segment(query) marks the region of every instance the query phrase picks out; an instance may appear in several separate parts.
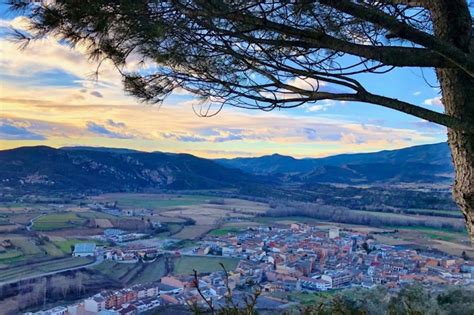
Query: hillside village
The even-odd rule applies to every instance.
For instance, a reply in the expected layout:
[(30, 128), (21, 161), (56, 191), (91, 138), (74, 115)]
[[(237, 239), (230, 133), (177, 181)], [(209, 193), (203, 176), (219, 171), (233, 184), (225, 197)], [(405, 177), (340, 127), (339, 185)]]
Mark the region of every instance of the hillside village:
[(31, 315), (86, 315), (99, 314), (106, 315), (139, 314), (165, 306), (183, 306), (196, 305), (206, 309), (207, 301), (212, 301), (217, 308), (225, 306), (229, 293), (239, 303), (244, 303), (246, 297), (259, 292), (256, 307), (262, 309), (279, 309), (291, 307), (296, 304), (281, 297), (280, 292), (304, 292), (311, 293), (338, 290), (351, 287), (372, 288), (380, 285), (394, 291), (415, 282), (432, 287), (447, 285), (457, 285), (465, 287), (474, 285), (474, 263), (463, 258), (435, 252), (423, 252), (401, 246), (390, 246), (377, 242), (365, 233), (335, 228), (322, 228), (305, 224), (295, 223), (287, 228), (268, 227), (250, 228), (240, 233), (231, 233), (221, 236), (207, 236), (196, 245), (176, 252), (168, 251), (162, 246), (151, 248), (109, 248), (105, 250), (82, 244), (79, 248), (91, 250), (90, 255), (103, 255), (103, 258), (130, 263), (142, 262), (147, 255), (176, 255), (238, 258), (239, 262), (235, 270), (225, 270), (208, 273), (187, 274), (165, 275), (160, 281), (132, 286), (121, 290), (104, 291), (72, 305), (58, 306), (52, 309), (26, 314)]

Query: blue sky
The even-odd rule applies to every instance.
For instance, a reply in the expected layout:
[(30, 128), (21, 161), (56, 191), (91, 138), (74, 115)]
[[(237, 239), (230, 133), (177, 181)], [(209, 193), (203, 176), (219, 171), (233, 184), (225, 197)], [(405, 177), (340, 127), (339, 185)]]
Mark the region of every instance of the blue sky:
[[(116, 147), (123, 147), (149, 151), (184, 152), (207, 157), (254, 156), (275, 153), (291, 155), (297, 157), (322, 156), (351, 152), (366, 152), (446, 141), (446, 129), (416, 118), (375, 105), (350, 102), (324, 101), (305, 105), (295, 109), (267, 112), (246, 111), (230, 107), (224, 109), (218, 116), (207, 118), (197, 117), (191, 108), (198, 103), (192, 95), (180, 93), (171, 96), (160, 106), (141, 103), (122, 92), (121, 78), (112, 65), (105, 63), (102, 67), (97, 81), (92, 75), (97, 65), (87, 59), (83, 48), (78, 47), (74, 50), (51, 37), (34, 43), (23, 50), (18, 50), (18, 44), (6, 39), (8, 27), (25, 28), (28, 22), (26, 18), (7, 13), (5, 5), (0, 5), (0, 150), (29, 145), (47, 145), (55, 147), (78, 145)], [(397, 98), (437, 111), (444, 111), (439, 99), (439, 90), (427, 84), (436, 85), (436, 78), (433, 71), (428, 69), (409, 68), (395, 70), (385, 75), (365, 75), (358, 78), (370, 92)]]

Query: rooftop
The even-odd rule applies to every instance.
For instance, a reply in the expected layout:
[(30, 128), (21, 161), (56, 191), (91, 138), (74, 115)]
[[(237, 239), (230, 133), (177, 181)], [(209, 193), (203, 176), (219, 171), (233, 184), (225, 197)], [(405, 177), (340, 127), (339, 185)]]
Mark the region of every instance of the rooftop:
[(74, 253), (87, 253), (94, 252), (96, 249), (96, 244), (94, 243), (76, 243), (74, 247)]

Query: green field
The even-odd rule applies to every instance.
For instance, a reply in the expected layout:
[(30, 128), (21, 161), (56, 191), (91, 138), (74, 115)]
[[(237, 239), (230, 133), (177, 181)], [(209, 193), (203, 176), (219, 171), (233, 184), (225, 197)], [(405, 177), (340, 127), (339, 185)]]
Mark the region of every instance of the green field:
[(117, 206), (124, 208), (144, 208), (156, 210), (181, 206), (187, 206), (206, 203), (212, 197), (200, 195), (173, 195), (151, 194), (135, 194), (121, 193), (119, 194), (108, 194), (100, 196), (103, 199), (109, 202), (113, 202), (117, 201)]
[(455, 242), (463, 237), (467, 237), (467, 233), (463, 232), (455, 231), (445, 228), (434, 228), (418, 226), (399, 226), (395, 227), (390, 227), (401, 231), (405, 230), (406, 231), (414, 231), (418, 232), (427, 237), (434, 240), (439, 240), (451, 242)]
[(4, 217), (1, 217), (0, 220), (0, 225), (10, 225), (11, 223), (9, 219)]
[(11, 280), (22, 277), (33, 276), (39, 275), (43, 273), (50, 272), (63, 269), (76, 267), (88, 264), (94, 261), (90, 258), (82, 257), (80, 258), (70, 257), (67, 258), (52, 260), (34, 264), (30, 264), (21, 266), (2, 269), (0, 271), (0, 282)]
[(131, 284), (136, 284), (152, 282), (157, 281), (162, 278), (165, 274), (165, 263), (164, 259), (158, 259), (158, 260), (152, 263), (143, 264), (143, 268), (140, 273), (138, 273), (136, 277), (132, 280)]
[(243, 231), (244, 230), (236, 227), (225, 227), (227, 228), (222, 228), (213, 230), (208, 233), (209, 235), (218, 236), (223, 236), (228, 234), (229, 233), (238, 233)]
[(111, 214), (93, 211), (89, 211), (87, 212), (83, 212), (77, 213), (77, 215), (79, 218), (92, 219), (117, 219), (117, 216), (111, 215)]
[(33, 241), (26, 238), (12, 238), (11, 240), (12, 244), (18, 248), (22, 251), (24, 255), (36, 255), (41, 253), (41, 250), (38, 246), (33, 243)]
[(99, 265), (94, 267), (95, 270), (100, 272), (108, 278), (121, 283), (125, 285), (143, 283), (156, 281), (165, 275), (165, 263), (164, 259), (157, 259), (156, 261), (149, 263), (121, 263), (110, 261), (105, 261)]
[(456, 234), (460, 236), (468, 235), (467, 234), (467, 232), (454, 231), (450, 229), (446, 228), (436, 228), (420, 226), (392, 226), (391, 229), (406, 230), (410, 230), (430, 233), (437, 233), (442, 232), (440, 233)]
[(181, 231), (183, 229), (183, 225), (181, 224), (169, 223), (168, 226), (168, 235), (172, 235), (177, 233)]
[(61, 257), (65, 254), (54, 244), (46, 240), (39, 241), (39, 239), (36, 244), (35, 241), (26, 237), (14, 237), (10, 239), (16, 250), (9, 250), (2, 256), (0, 253), (0, 263), (5, 264), (14, 264), (23, 261), (27, 259), (33, 259), (36, 257), (43, 258), (45, 255), (53, 257)]
[(42, 250), (48, 254), (49, 256), (58, 257), (64, 256), (64, 255), (63, 251), (62, 251), (52, 243), (48, 242), (44, 243), (46, 244), (40, 246)]
[(18, 260), (22, 255), (23, 257), (23, 252), (22, 252), (19, 250), (9, 250), (3, 253), (0, 253), (0, 263), (7, 263)]
[(69, 257), (63, 259), (45, 262), (35, 267), (36, 270), (39, 270), (43, 272), (49, 272), (67, 268), (71, 268), (91, 263), (93, 260), (92, 258), (82, 257)]
[(76, 213), (68, 212), (69, 213), (64, 213), (50, 214), (40, 217), (35, 220), (33, 225), (33, 229), (39, 231), (49, 231), (68, 228), (72, 228), (77, 227), (83, 225), (87, 219), (78, 217)]
[(223, 263), (225, 267), (228, 271), (233, 271), (236, 267), (240, 259), (233, 258), (219, 257), (197, 257), (184, 256), (177, 258), (174, 262), (174, 274), (193, 274), (193, 268), (199, 273), (208, 273), (216, 271), (221, 271), (223, 270), (220, 264)]

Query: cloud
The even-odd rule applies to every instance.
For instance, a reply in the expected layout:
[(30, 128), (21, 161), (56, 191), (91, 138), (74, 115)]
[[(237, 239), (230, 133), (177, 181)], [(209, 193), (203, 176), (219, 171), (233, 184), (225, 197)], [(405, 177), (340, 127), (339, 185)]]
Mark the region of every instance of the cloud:
[(421, 95), (421, 91), (417, 91), (413, 92), (414, 97), (415, 96), (417, 96)]
[(46, 140), (47, 138), (43, 135), (34, 132), (27, 129), (27, 127), (16, 125), (13, 121), (2, 119), (0, 122), (0, 139), (7, 140)]
[[(21, 130), (6, 129), (10, 137), (14, 132), (27, 134), (42, 144), (61, 146), (71, 144), (119, 146), (153, 151), (186, 152), (207, 155), (261, 155), (276, 152), (300, 156), (317, 156), (355, 151), (372, 151), (438, 141), (438, 133), (434, 136), (425, 129), (420, 131), (416, 125), (410, 125), (404, 129), (387, 127), (387, 123), (374, 120), (365, 125), (358, 124), (359, 116), (347, 106), (347, 116), (311, 115), (301, 112), (321, 112), (343, 102), (321, 102), (310, 104), (300, 110), (265, 113), (257, 112), (244, 112), (227, 106), (217, 117), (201, 118), (194, 115), (189, 105), (199, 103), (198, 99), (191, 99), (187, 93), (179, 90), (161, 106), (145, 106), (123, 92), (120, 75), (112, 65), (105, 62), (101, 68), (98, 82), (89, 76), (95, 71), (97, 65), (84, 56), (85, 47), (78, 46), (76, 50), (58, 42), (54, 37), (35, 42), (24, 51), (19, 51), (17, 45), (0, 38), (0, 72), (10, 74), (3, 77), (0, 87), (2, 113), (10, 113), (15, 116), (13, 126)], [(30, 84), (39, 81), (48, 73), (67, 73), (65, 85), (53, 84), (46, 79), (44, 85)], [(306, 78), (298, 78), (287, 82), (310, 91), (317, 82)], [(28, 20), (18, 18), (15, 23), (23, 26)], [(330, 89), (331, 85), (320, 84), (321, 89)], [(9, 142), (1, 147), (12, 146), (14, 142)]]
[(245, 138), (245, 136), (244, 135), (234, 134), (230, 134), (225, 136), (220, 137), (216, 137), (213, 141), (214, 142), (224, 142), (231, 141), (244, 140)]
[(120, 128), (125, 128), (126, 126), (126, 124), (122, 122), (115, 122), (114, 120), (110, 119), (108, 119), (107, 122), (107, 124), (113, 127)]
[(204, 137), (194, 135), (190, 135), (173, 133), (169, 132), (171, 133), (162, 133), (163, 138), (168, 139), (172, 139), (177, 141), (188, 142), (204, 142), (209, 141)]
[(308, 140), (316, 140), (317, 138), (318, 132), (313, 128), (303, 128), (303, 132), (305, 133)]
[(111, 138), (124, 139), (129, 139), (133, 138), (133, 135), (118, 132), (107, 129), (104, 125), (98, 124), (94, 122), (90, 121), (88, 121), (86, 125), (89, 132), (103, 136)]
[[(87, 47), (80, 43), (73, 49), (68, 45), (51, 36), (31, 42), (24, 50), (20, 50), (17, 43), (7, 40), (3, 35), (0, 39), (0, 73), (9, 74), (2, 77), (2, 85), (7, 84), (14, 86), (18, 97), (24, 98), (33, 93), (37, 99), (47, 99), (69, 104), (73, 101), (81, 103), (95, 103), (108, 104), (125, 99), (132, 100), (133, 98), (125, 95), (122, 89), (122, 77), (110, 61), (104, 61), (99, 68), (99, 74), (97, 78), (93, 75), (97, 70), (98, 63), (88, 58), (85, 54)], [(0, 28), (5, 29), (11, 26), (21, 30), (26, 30), (29, 20), (25, 17), (18, 17), (12, 20), (0, 20)], [(107, 95), (107, 103), (104, 102), (104, 94)], [(0, 94), (5, 95), (2, 91)]]
[(367, 139), (363, 137), (360, 136), (362, 135), (357, 135), (353, 133), (342, 133), (341, 136), (341, 142), (345, 144), (362, 144), (367, 141)]
[(233, 157), (237, 156), (242, 157), (248, 157), (255, 156), (254, 152), (241, 151), (235, 150), (204, 150), (202, 151), (197, 151), (198, 153), (202, 153), (199, 155), (210, 155), (220, 157)]
[(424, 100), (423, 104), (425, 105), (436, 106), (443, 106), (442, 101), (440, 96), (439, 96), (437, 97), (436, 97)]
[(99, 98), (103, 98), (103, 95), (98, 91), (94, 91), (90, 92), (90, 95), (92, 95)]
[(446, 129), (447, 128), (443, 126), (426, 120), (420, 119), (420, 120), (413, 123), (413, 125), (417, 128), (429, 129), (437, 131), (445, 131)]
[(306, 110), (308, 112), (312, 112), (325, 111), (332, 107), (336, 105), (336, 102), (334, 101), (323, 101), (322, 103), (318, 102), (317, 104), (308, 106)]
[(173, 139), (178, 141), (189, 142), (199, 142), (220, 143), (232, 141), (262, 140), (268, 140), (268, 136), (264, 135), (260, 135), (256, 132), (249, 130), (245, 129), (233, 128), (204, 128), (200, 129), (196, 129), (192, 134), (186, 133), (175, 133), (177, 132), (162, 133), (162, 137), (166, 139)]
[(308, 107), (308, 111), (311, 112), (324, 111), (328, 108), (326, 106), (322, 105), (315, 105)]
[(314, 91), (312, 90), (317, 90), (322, 87), (327, 85), (327, 83), (323, 81), (317, 80), (312, 78), (304, 77), (298, 77), (296, 78), (288, 81), (287, 84), (296, 87), (300, 89)]

